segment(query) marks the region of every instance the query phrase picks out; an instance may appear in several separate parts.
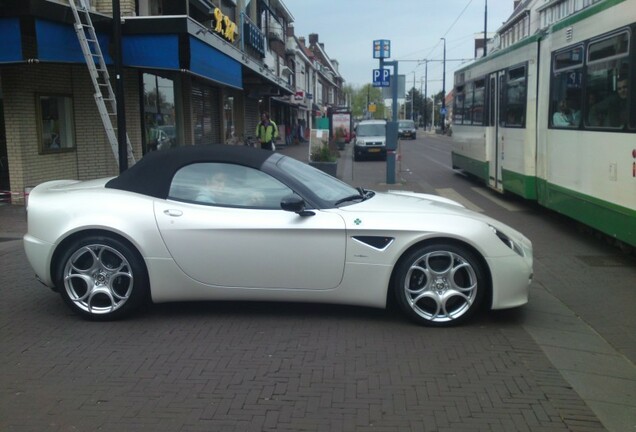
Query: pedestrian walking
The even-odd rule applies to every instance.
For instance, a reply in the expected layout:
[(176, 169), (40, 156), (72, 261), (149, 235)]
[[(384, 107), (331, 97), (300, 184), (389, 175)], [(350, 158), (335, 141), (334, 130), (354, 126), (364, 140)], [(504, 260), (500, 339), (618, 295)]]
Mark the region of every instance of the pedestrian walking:
[(261, 115), (261, 122), (257, 125), (256, 132), (256, 137), (258, 138), (261, 145), (261, 149), (264, 149), (273, 151), (275, 150), (275, 146), (274, 142), (279, 135), (277, 126), (275, 122), (271, 120), (268, 112), (263, 112)]

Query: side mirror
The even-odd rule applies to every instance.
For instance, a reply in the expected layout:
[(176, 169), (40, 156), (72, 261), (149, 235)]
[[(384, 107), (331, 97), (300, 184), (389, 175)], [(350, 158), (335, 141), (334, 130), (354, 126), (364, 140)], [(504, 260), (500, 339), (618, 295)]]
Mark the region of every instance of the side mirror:
[(280, 203), (281, 209), (292, 212), (296, 213), (302, 216), (311, 216), (315, 214), (314, 212), (305, 210), (305, 203), (304, 199), (299, 196), (295, 194), (291, 194), (282, 198)]

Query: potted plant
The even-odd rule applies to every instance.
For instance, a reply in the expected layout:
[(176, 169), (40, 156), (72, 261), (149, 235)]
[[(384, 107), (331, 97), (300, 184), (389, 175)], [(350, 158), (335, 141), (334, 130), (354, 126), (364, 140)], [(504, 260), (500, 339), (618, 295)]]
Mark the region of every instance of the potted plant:
[(339, 155), (338, 151), (332, 147), (336, 147), (327, 141), (322, 141), (320, 145), (313, 147), (310, 154), (309, 165), (313, 166), (318, 169), (322, 170), (322, 171), (335, 177), (337, 176), (337, 162)]

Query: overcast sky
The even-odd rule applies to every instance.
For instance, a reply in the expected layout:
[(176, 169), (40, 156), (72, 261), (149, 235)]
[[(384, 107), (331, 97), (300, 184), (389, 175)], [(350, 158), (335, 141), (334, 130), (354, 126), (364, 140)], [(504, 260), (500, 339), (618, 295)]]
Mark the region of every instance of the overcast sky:
[[(443, 42), (440, 38), (446, 38), (446, 92), (452, 88), (453, 72), (463, 63), (455, 59), (468, 59), (474, 57), (474, 35), (484, 31), (484, 8), (487, 1), (487, 29), (489, 33), (497, 30), (513, 11), (513, 0), (282, 0), (294, 17), (295, 35), (307, 38), (310, 33), (317, 33), (329, 57), (337, 59), (340, 65), (340, 72), (347, 84), (359, 87), (372, 82), (372, 70), (379, 68), (379, 61), (373, 58), (373, 40), (386, 39), (391, 41), (391, 61), (398, 60), (399, 75), (406, 74), (407, 90), (412, 87), (414, 78), (418, 91), (422, 86), (425, 74), (425, 64), (417, 61), (422, 59), (441, 60), (443, 56)], [(427, 72), (428, 80), (428, 95), (439, 92), (442, 88), (442, 61), (428, 62)]]

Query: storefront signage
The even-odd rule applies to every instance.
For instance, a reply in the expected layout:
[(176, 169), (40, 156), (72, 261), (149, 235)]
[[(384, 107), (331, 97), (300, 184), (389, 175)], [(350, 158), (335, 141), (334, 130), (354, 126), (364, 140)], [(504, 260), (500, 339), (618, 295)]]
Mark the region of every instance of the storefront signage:
[(303, 100), (304, 98), (304, 92), (302, 91), (296, 91), (295, 94), (294, 99), (297, 100)]
[(234, 43), (235, 39), (235, 34), (237, 26), (230, 18), (222, 13), (221, 9), (215, 8), (213, 13), (214, 19), (214, 26), (213, 31), (215, 32), (225, 39), (233, 43)]
[(265, 55), (265, 38), (263, 34), (258, 27), (249, 21), (245, 19), (243, 30), (244, 39), (246, 44), (254, 49), (264, 57)]

